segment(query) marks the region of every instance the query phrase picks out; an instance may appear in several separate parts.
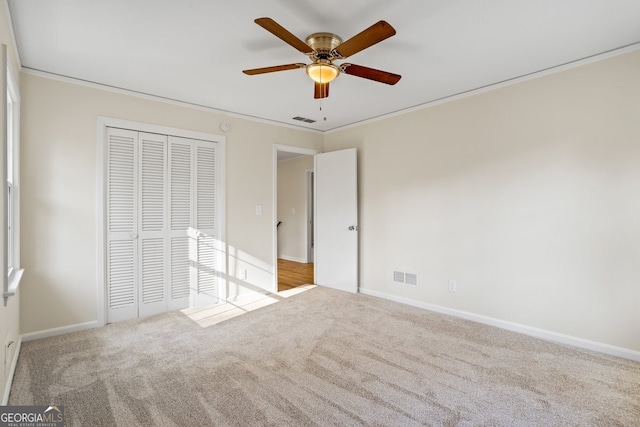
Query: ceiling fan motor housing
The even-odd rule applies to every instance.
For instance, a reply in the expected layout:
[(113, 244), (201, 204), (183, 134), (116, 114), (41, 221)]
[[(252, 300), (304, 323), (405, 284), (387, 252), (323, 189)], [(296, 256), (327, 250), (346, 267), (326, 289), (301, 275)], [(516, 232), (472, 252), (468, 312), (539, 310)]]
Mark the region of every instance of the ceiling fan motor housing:
[(311, 53), (310, 56), (312, 60), (323, 59), (330, 61), (338, 58), (332, 51), (341, 44), (343, 43), (342, 39), (335, 34), (323, 32), (320, 32), (309, 35), (305, 40), (306, 44), (313, 48), (315, 52)]
[(339, 36), (331, 33), (322, 32), (309, 35), (304, 42), (315, 50), (309, 56), (313, 63), (306, 66), (307, 73), (316, 83), (328, 83), (337, 77), (340, 72), (340, 68), (333, 64), (333, 60), (338, 58), (332, 51), (343, 42)]

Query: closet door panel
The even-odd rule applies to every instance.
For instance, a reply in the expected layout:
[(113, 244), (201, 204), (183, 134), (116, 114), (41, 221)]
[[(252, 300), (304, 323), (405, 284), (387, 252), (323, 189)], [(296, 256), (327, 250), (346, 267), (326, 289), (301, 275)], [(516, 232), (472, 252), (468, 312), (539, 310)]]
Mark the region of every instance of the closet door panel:
[(138, 179), (136, 172), (137, 156), (137, 132), (112, 128), (108, 128), (106, 146), (106, 226), (106, 280), (107, 320), (111, 322), (138, 317), (138, 299), (137, 284), (138, 280), (136, 260), (138, 255), (138, 250), (136, 242), (138, 225), (136, 198)]
[(138, 267), (140, 276), (139, 289), (139, 317), (147, 316), (167, 311), (167, 273), (166, 262), (168, 258), (167, 251), (168, 246), (166, 213), (167, 207), (166, 186), (167, 148), (167, 136), (154, 134), (139, 133), (139, 195), (138, 199), (139, 207), (139, 228), (138, 249), (140, 254)]
[(196, 239), (192, 255), (198, 260), (194, 276), (195, 286), (195, 293), (192, 302), (194, 306), (218, 303), (219, 290), (222, 242), (219, 241), (216, 219), (216, 184), (217, 146), (213, 144), (208, 144), (201, 141), (194, 141), (195, 153), (195, 204), (194, 208), (195, 218)]
[(187, 139), (170, 136), (168, 148), (169, 152), (168, 172), (169, 186), (169, 230), (168, 234), (170, 241), (168, 266), (170, 279), (169, 290), (169, 310), (188, 308), (189, 302), (192, 264), (196, 265), (194, 258), (193, 263), (190, 254), (190, 239), (189, 232), (193, 219), (193, 142)]

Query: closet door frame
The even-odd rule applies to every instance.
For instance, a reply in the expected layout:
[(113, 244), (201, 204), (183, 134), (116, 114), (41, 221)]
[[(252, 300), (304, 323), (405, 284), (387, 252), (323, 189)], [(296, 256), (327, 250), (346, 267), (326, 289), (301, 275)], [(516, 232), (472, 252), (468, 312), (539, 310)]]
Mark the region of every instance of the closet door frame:
[(97, 136), (96, 163), (97, 167), (96, 216), (97, 220), (96, 235), (96, 269), (97, 273), (96, 282), (97, 320), (98, 326), (103, 326), (107, 323), (106, 274), (106, 246), (107, 239), (106, 220), (106, 185), (106, 161), (107, 129), (111, 127), (131, 130), (139, 132), (159, 134), (215, 143), (217, 147), (216, 166), (217, 189), (216, 198), (217, 214), (216, 218), (218, 226), (216, 239), (223, 248), (218, 266), (220, 270), (218, 291), (220, 300), (224, 301), (227, 297), (227, 259), (226, 255), (225, 194), (225, 136), (138, 122), (107, 117), (97, 116)]

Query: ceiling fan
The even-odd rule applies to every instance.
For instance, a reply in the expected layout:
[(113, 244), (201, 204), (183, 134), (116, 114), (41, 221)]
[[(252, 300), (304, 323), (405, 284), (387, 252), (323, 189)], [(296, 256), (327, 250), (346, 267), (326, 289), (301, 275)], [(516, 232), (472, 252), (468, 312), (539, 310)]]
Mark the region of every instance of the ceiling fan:
[(395, 84), (401, 79), (400, 75), (354, 64), (348, 63), (337, 65), (333, 61), (346, 58), (359, 52), (396, 34), (395, 29), (385, 21), (380, 21), (344, 42), (339, 36), (331, 33), (322, 32), (309, 35), (304, 42), (270, 18), (265, 17), (256, 19), (254, 22), (309, 57), (311, 64), (298, 63), (253, 69), (243, 70), (245, 74), (252, 75), (303, 68), (314, 82), (314, 98), (326, 98), (329, 94), (329, 83), (341, 73), (347, 74), (391, 85)]

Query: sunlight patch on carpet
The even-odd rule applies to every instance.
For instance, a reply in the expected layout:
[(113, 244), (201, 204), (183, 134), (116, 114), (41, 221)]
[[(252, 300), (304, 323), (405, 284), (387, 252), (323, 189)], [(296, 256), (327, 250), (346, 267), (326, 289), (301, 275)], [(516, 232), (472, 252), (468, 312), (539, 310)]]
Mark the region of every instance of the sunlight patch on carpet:
[(220, 303), (203, 307), (183, 309), (181, 312), (202, 327), (206, 328), (247, 313), (273, 304), (278, 302), (284, 298), (288, 298), (307, 291), (316, 287), (316, 285), (305, 285), (272, 294), (258, 295), (237, 301)]

